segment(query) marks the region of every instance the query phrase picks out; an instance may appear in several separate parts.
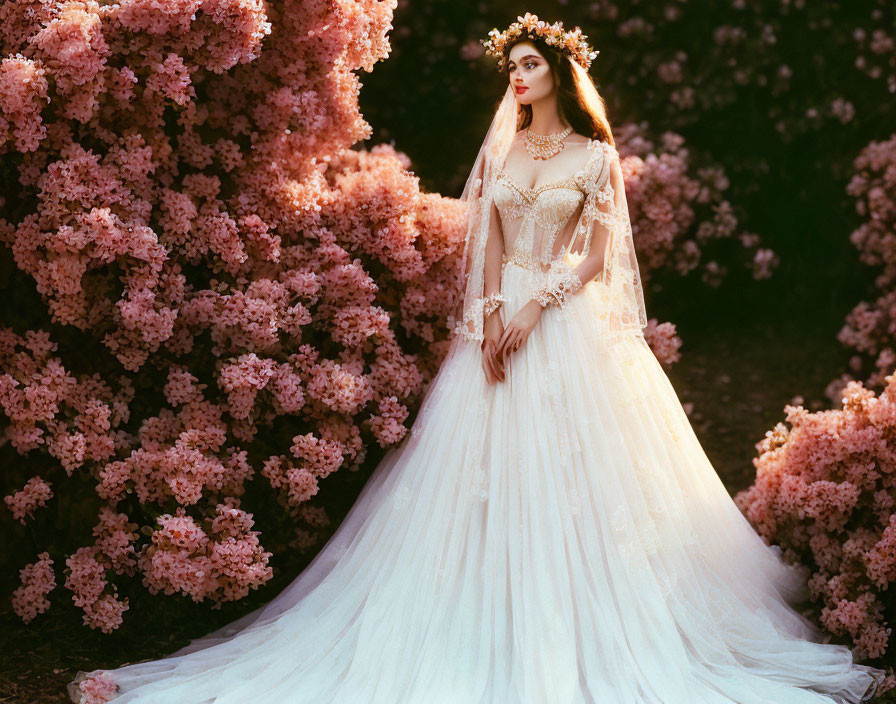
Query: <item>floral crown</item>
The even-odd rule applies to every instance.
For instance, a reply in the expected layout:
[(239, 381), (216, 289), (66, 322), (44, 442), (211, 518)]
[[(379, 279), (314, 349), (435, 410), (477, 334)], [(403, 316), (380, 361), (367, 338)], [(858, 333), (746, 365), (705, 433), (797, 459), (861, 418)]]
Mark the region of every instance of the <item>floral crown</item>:
[(498, 59), (498, 70), (503, 71), (508, 60), (504, 53), (505, 47), (512, 41), (523, 35), (542, 38), (545, 42), (571, 58), (587, 70), (599, 51), (593, 50), (585, 41), (586, 35), (582, 35), (581, 30), (577, 25), (572, 31), (564, 31), (562, 21), (550, 25), (538, 19), (536, 15), (528, 12), (523, 16), (518, 16), (518, 22), (514, 22), (503, 33), (494, 28), (489, 32), (490, 39), (479, 41), (485, 46), (486, 54)]

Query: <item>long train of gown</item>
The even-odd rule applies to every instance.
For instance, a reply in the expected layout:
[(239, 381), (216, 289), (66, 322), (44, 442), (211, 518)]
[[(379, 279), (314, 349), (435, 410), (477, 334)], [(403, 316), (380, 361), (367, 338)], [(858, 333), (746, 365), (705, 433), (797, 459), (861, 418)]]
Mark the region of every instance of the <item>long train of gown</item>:
[[(805, 580), (756, 534), (732, 500), (698, 442), (673, 387), (640, 332), (603, 339), (592, 325), (597, 282), (589, 282), (562, 310), (548, 308), (522, 348), (511, 356), (504, 383), (487, 384), (478, 347), (456, 339), (425, 397), (411, 434), (384, 456), (342, 524), (306, 569), (270, 603), (163, 659), (108, 670), (119, 686), (116, 704), (807, 704), (857, 702), (875, 691), (884, 671), (856, 664), (847, 646), (819, 642), (822, 634), (790, 605), (806, 595)], [(510, 262), (502, 278), (505, 321), (531, 298), (523, 268)], [(77, 680), (102, 671), (80, 672), (68, 691), (78, 701)]]

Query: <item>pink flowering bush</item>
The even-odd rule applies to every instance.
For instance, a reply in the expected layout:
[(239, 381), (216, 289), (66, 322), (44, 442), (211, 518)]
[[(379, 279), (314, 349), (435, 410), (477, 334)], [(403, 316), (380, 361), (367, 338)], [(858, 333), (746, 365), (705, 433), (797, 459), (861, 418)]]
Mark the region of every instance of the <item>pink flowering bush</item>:
[(848, 194), (855, 198), (856, 213), (864, 221), (850, 234), (850, 241), (858, 248), (860, 261), (867, 265), (879, 268), (872, 281), (876, 299), (860, 302), (851, 311), (838, 335), (839, 341), (856, 352), (850, 360), (850, 372), (831, 382), (827, 391), (829, 397), (835, 397), (856, 374), (871, 388), (884, 386), (886, 374), (896, 365), (896, 133), (887, 140), (870, 142), (854, 161), (855, 171), (847, 187)]
[(856, 380), (846, 385), (840, 409), (810, 413), (801, 406), (785, 406), (789, 427), (779, 422), (757, 446), (755, 484), (735, 496), (735, 501), (766, 542), (781, 545), (785, 559), (807, 565), (813, 574), (809, 580), (810, 595), (820, 609), (821, 624), (831, 633), (854, 645), (858, 658), (876, 658), (886, 654), (896, 612), (887, 590), (896, 577), (896, 384), (896, 373), (886, 376), (887, 385), (879, 397)]
[[(258, 0), (180, 0), (170, 3), (16, 0), (0, 6), (0, 175), (4, 180), (0, 232), (19, 290), (33, 289), (45, 307), (16, 306), (15, 324), (0, 326), (0, 397), (10, 449), (31, 460), (16, 463), (5, 503), (14, 521), (38, 521), (40, 508), (58, 502), (56, 532), (77, 531), (93, 505), (94, 528), (85, 545), (66, 547), (65, 586), (88, 626), (109, 632), (120, 626), (129, 601), (118, 592), (141, 582), (151, 593), (182, 594), (217, 605), (242, 598), (272, 577), (271, 556), (240, 499), (253, 478), (266, 483), (286, 510), (279, 528), (305, 553), (320, 544), (331, 522), (323, 507), (310, 504), (322, 480), (340, 468), (358, 471), (371, 441), (385, 448), (404, 437), (406, 420), (447, 348), (447, 317), (458, 289), (457, 250), (462, 243), (464, 214), (458, 202), (422, 192), (406, 158), (387, 145), (357, 152), (348, 148), (371, 131), (358, 111), (356, 71), (385, 57), (394, 2), (337, 6), (311, 2), (262, 3)], [(45, 610), (47, 560), (26, 571), (16, 599), (24, 619)]]

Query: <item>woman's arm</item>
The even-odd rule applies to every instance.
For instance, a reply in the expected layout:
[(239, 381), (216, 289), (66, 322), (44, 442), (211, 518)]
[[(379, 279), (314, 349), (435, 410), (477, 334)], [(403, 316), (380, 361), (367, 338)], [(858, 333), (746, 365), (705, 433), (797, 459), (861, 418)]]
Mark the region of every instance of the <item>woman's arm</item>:
[(486, 299), (484, 313), (482, 350), (483, 354), (482, 365), (488, 381), (504, 381), (504, 365), (503, 356), (497, 353), (497, 343), (503, 333), (503, 325), (497, 310), (504, 299), (501, 293), (501, 284), (504, 244), (503, 232), (497, 207), (493, 201), (490, 217), (490, 228), (485, 250), (483, 293)]
[(497, 206), (493, 202), (489, 220), (489, 230), (484, 251), (483, 294), (484, 301), (483, 312), (483, 326), (484, 332), (490, 319), (500, 318), (495, 313), (504, 300), (501, 290), (501, 283), (504, 248), (503, 231)]
[(492, 202), (490, 218), (490, 227), (485, 249), (484, 276), (484, 296), (489, 297), (501, 292), (502, 259), (505, 251), (503, 233), (497, 206)]
[[(592, 238), (588, 252), (581, 262), (571, 270), (578, 281), (573, 281), (573, 285), (569, 294), (576, 294), (582, 286), (583, 282), (590, 282), (603, 272), (605, 255), (611, 232), (601, 221), (595, 220), (592, 227)], [(598, 208), (604, 209), (608, 207), (604, 204), (598, 204)]]

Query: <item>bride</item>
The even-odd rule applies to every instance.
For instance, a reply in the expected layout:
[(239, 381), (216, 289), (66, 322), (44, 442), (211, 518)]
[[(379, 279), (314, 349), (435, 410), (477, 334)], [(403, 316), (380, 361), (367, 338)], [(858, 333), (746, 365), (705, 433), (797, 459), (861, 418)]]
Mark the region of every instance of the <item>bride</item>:
[(710, 465), (667, 378), (642, 336), (646, 318), (620, 163), (601, 98), (587, 72), (594, 55), (577, 28), (567, 33), (528, 14), (501, 34), (493, 29), (485, 45), (509, 81), (462, 196), (470, 212), (463, 260), (466, 284), (449, 353), (427, 393), (410, 434), (383, 458), (339, 529), (304, 571), (268, 604), (162, 659), (78, 674), (67, 688), (73, 701), (161, 704), (810, 704), (867, 702), (883, 679), (884, 671), (855, 663), (847, 646), (822, 642), (823, 634), (793, 607), (808, 594), (804, 579), (752, 530)]

